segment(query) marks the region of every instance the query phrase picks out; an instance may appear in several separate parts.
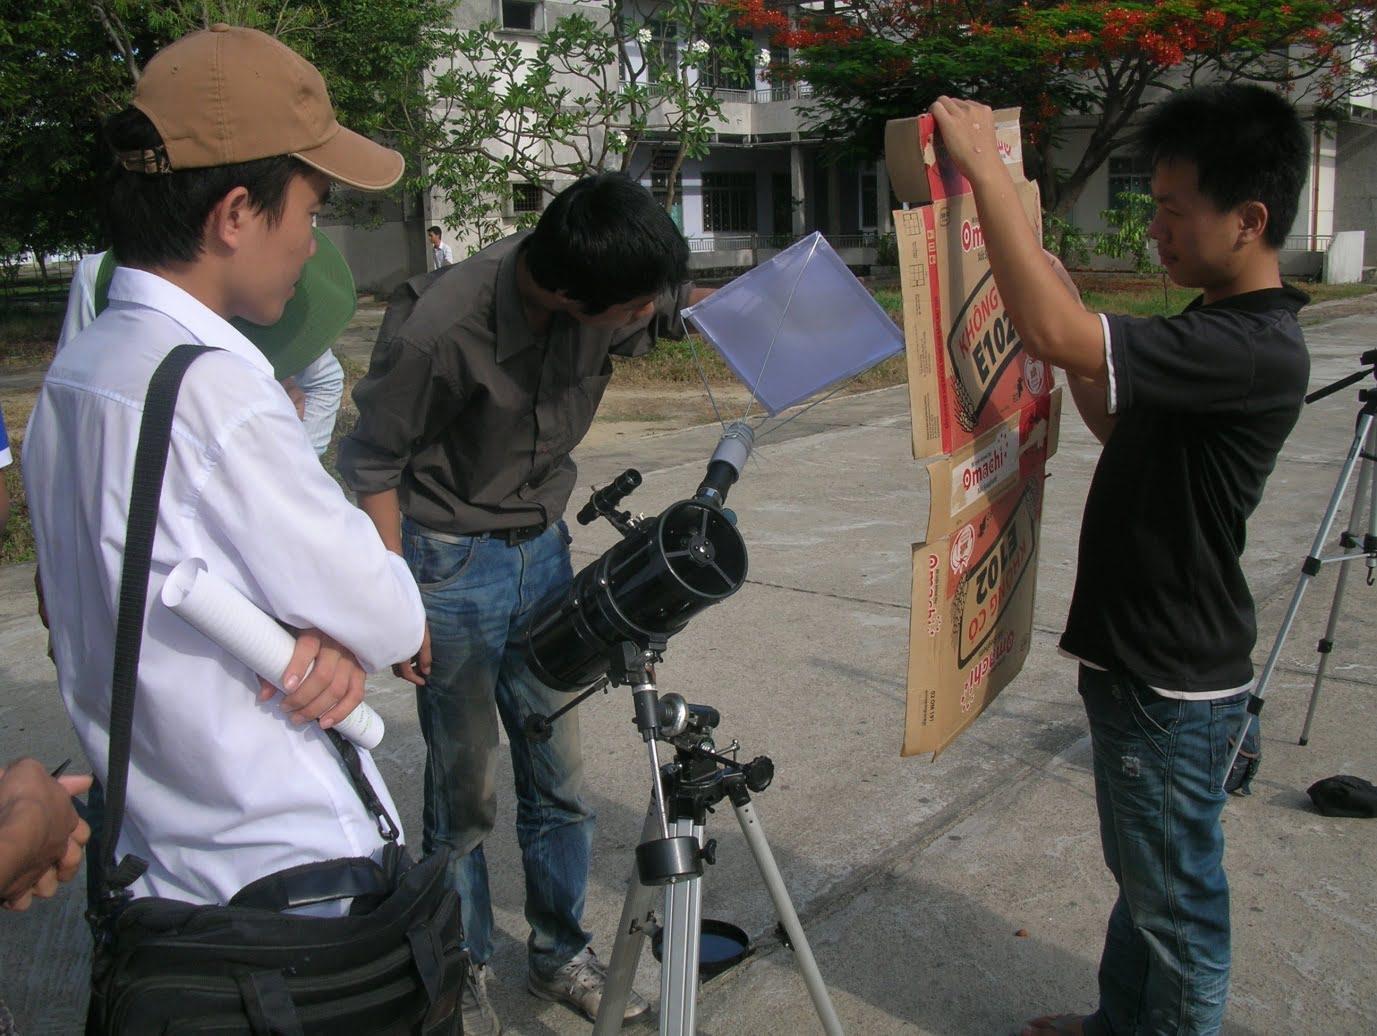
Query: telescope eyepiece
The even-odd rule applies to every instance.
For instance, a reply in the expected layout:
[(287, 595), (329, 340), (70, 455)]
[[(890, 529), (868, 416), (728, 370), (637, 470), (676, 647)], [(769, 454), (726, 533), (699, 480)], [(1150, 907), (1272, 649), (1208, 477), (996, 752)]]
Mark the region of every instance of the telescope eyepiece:
[(627, 469), (609, 484), (593, 493), (589, 501), (578, 513), (576, 517), (579, 525), (589, 525), (601, 515), (613, 512), (620, 504), (623, 499), (642, 484), (642, 477), (637, 469)]

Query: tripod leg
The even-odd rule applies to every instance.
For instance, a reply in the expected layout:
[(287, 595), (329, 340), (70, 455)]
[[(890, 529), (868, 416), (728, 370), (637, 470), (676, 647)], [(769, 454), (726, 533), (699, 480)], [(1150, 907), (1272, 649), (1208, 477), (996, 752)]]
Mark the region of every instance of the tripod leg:
[[(1321, 687), (1331, 656), (1350, 565), (1341, 564), (1337, 578), (1334, 596), (1324, 636), (1318, 646), (1320, 658), (1299, 743), (1303, 746), (1307, 745)], [(1377, 483), (1373, 479), (1373, 462), (1370, 458), (1374, 451), (1373, 432), (1369, 429), (1366, 455), (1363, 459), (1348, 529), (1342, 541), (1346, 547), (1356, 543), (1355, 537), (1359, 530), (1364, 503), (1370, 489), (1377, 495)], [(1377, 502), (1367, 501), (1369, 505), (1369, 536), (1377, 525)]]
[[(593, 1032), (595, 1036), (612, 1036), (620, 1031), (648, 928), (651, 922), (656, 889), (641, 883), (637, 867), (633, 865), (628, 890), (607, 971), (607, 980)], [(660, 831), (656, 803), (652, 800), (642, 833), (642, 841), (656, 836)]]
[(1247, 712), (1236, 736), (1233, 751), (1223, 771), (1226, 778), (1233, 769), (1255, 715), (1260, 714), (1268, 684), (1308, 586), (1321, 567), (1320, 557), (1341, 504), (1354, 469), (1362, 453), (1362, 448), (1373, 425), (1373, 416), (1365, 412), (1359, 418), (1353, 440), (1309, 554), (1302, 566), (1302, 573), (1288, 607), (1268, 658), (1249, 698)]
[(749, 798), (733, 796), (733, 805), (740, 825), (775, 906), (778, 915), (793, 944), (795, 955), (817, 1014), (828, 1036), (841, 1036), (843, 1031), (799, 920), (751, 802)]
[[(665, 886), (665, 920), (662, 938), (660, 1028), (661, 1036), (693, 1036), (696, 1024), (696, 1003), (700, 955), (702, 883), (700, 876)], [(692, 835), (700, 846), (703, 840), (703, 826), (694, 824), (693, 818), (681, 818), (675, 822), (674, 836)]]

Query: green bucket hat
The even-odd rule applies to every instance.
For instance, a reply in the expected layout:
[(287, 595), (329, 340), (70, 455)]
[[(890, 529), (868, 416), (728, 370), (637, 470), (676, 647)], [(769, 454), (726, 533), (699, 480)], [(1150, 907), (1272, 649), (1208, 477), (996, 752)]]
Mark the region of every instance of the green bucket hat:
[[(279, 380), (295, 374), (320, 356), (333, 344), (355, 313), (357, 298), (352, 274), (344, 257), (318, 228), (313, 230), (317, 246), (316, 252), (303, 267), (293, 295), (288, 301), (280, 318), (274, 325), (262, 326), (236, 318), (230, 322), (255, 345), (273, 365), (275, 377)], [(107, 251), (98, 270), (95, 285), (95, 313), (100, 313), (108, 305), (108, 289), (117, 263), (112, 252)]]
[(236, 318), (230, 322), (255, 345), (273, 365), (275, 378), (282, 379), (295, 374), (324, 353), (345, 329), (356, 310), (357, 298), (354, 279), (347, 263), (341, 253), (319, 229), (314, 229), (318, 249), (303, 267), (293, 295), (288, 301), (280, 319), (270, 326), (261, 326)]

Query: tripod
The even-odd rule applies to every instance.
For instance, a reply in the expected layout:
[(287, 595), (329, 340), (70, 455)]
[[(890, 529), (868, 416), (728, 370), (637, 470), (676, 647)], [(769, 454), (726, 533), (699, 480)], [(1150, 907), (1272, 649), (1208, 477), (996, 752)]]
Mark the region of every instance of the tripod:
[[(1247, 711), (1225, 773), (1231, 773), (1255, 716), (1260, 715), (1269, 682), (1309, 584), (1325, 564), (1341, 565), (1325, 632), (1317, 647), (1320, 659), (1299, 744), (1306, 746), (1321, 687), (1333, 648), (1350, 561), (1365, 559), (1368, 569), (1367, 584), (1373, 585), (1377, 564), (1377, 450), (1377, 389), (1363, 389), (1358, 393), (1361, 406), (1352, 442), (1309, 554), (1303, 562), (1300, 577), (1267, 660), (1248, 701)], [(1326, 557), (1321, 556), (1355, 468), (1359, 468), (1358, 484), (1347, 530), (1339, 537), (1343, 553)], [(1373, 368), (1350, 375), (1305, 397), (1307, 405), (1371, 375), (1377, 376), (1377, 349), (1362, 353), (1361, 363)], [(1360, 544), (1357, 537), (1365, 502), (1368, 506), (1367, 529)]]
[[(659, 653), (625, 643), (613, 659), (610, 681), (632, 686), (637, 727), (647, 745), (652, 771), (652, 797), (607, 972), (607, 983), (594, 1028), (594, 1036), (608, 1036), (619, 1031), (645, 937), (654, 926), (653, 899), (657, 888), (664, 888), (659, 1032), (664, 1036), (689, 1036), (695, 1031), (702, 916), (702, 880), (704, 865), (715, 862), (716, 840), (704, 840), (707, 812), (724, 798), (729, 799), (797, 958), (816, 1010), (828, 1036), (841, 1036), (841, 1026), (751, 801), (751, 792), (762, 792), (773, 779), (773, 763), (764, 755), (744, 764), (715, 752), (710, 732), (721, 719), (714, 708), (688, 704), (677, 694), (658, 695), (653, 667)], [(661, 767), (656, 741), (674, 745), (676, 760)]]

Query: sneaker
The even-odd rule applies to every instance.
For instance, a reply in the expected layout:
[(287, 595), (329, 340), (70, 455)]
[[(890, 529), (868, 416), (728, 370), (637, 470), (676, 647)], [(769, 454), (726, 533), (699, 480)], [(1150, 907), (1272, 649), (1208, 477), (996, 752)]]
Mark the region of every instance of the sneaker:
[(467, 970), (461, 996), (463, 1036), (500, 1036), (502, 1026), (488, 998), (486, 984), (491, 970), (485, 965), (471, 965)]
[[(528, 988), (531, 993), (543, 999), (568, 1005), (594, 1022), (606, 987), (607, 977), (606, 968), (589, 947), (585, 949), (561, 967), (548, 980), (528, 970)], [(649, 1003), (632, 989), (629, 993), (623, 1016), (623, 1023), (634, 1020), (648, 1014)]]

